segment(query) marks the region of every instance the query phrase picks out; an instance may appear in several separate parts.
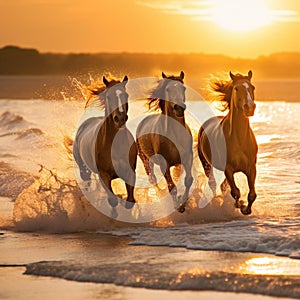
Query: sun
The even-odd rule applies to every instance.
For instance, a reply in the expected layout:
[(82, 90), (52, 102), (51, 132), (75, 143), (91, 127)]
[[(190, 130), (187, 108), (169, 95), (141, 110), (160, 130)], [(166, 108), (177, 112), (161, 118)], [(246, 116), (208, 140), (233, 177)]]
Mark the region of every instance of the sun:
[(213, 21), (223, 28), (234, 31), (249, 31), (260, 28), (267, 25), (271, 24), (271, 12), (265, 5), (263, 0), (214, 0), (212, 8), (212, 17)]

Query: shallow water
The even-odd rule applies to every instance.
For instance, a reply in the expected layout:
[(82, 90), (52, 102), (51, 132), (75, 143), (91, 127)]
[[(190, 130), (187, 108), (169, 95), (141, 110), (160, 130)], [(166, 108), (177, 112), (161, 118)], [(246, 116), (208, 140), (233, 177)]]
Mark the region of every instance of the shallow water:
[[(250, 277), (243, 277), (243, 272), (250, 276), (255, 269), (255, 276), (249, 280), (258, 280), (258, 275), (264, 275), (257, 292), (272, 295), (280, 295), (280, 291), (286, 291), (283, 295), (292, 297), (299, 296), (299, 261), (291, 258), (300, 258), (300, 134), (299, 103), (269, 102), (258, 102), (255, 116), (250, 120), (259, 144), (258, 171), (256, 186), (258, 197), (253, 207), (252, 216), (243, 216), (234, 206), (228, 191), (214, 199), (205, 208), (199, 208), (198, 203), (205, 192), (206, 180), (195, 154), (195, 169), (199, 172), (196, 179), (197, 196), (193, 195), (193, 199), (184, 214), (174, 213), (169, 216), (148, 224), (126, 224), (112, 220), (95, 210), (86, 200), (76, 185), (72, 161), (69, 160), (62, 141), (65, 134), (72, 136), (85, 105), (79, 101), (53, 101), (37, 100), (33, 101), (1, 100), (0, 113), (0, 185), (1, 197), (0, 212), (1, 228), (36, 231), (44, 230), (52, 232), (99, 231), (93, 235), (101, 237), (103, 232), (118, 236), (129, 236), (131, 245), (148, 245), (167, 246), (167, 254), (177, 247), (185, 249), (187, 257), (190, 250), (195, 255), (208, 251), (243, 253), (254, 252), (264, 256), (265, 260), (255, 260), (244, 264), (244, 269), (235, 269), (231, 278), (245, 286)], [(69, 272), (69, 279), (103, 282), (113, 282), (111, 276), (119, 270), (142, 271), (142, 265), (123, 264), (111, 264), (107, 278), (88, 276), (95, 266), (91, 264), (83, 265), (78, 261), (69, 262), (70, 257), (66, 256), (58, 265)], [(206, 266), (204, 274), (198, 270), (182, 274), (182, 289), (209, 288), (209, 283), (205, 282), (206, 271), (211, 270)], [(34, 265), (35, 271), (30, 268), (28, 272), (61, 277), (54, 271), (57, 266), (49, 257), (47, 263)], [(224, 290), (232, 290), (232, 286), (221, 284), (229, 276), (227, 271), (216, 267), (214, 275), (214, 283), (222, 286)], [(147, 185), (144, 189), (140, 189), (136, 200), (155, 199), (155, 190)], [(139, 117), (145, 110), (140, 102), (130, 103), (130, 118)], [(162, 285), (156, 288), (173, 288), (162, 268), (156, 278)], [(266, 278), (282, 274), (289, 276), (291, 284), (288, 289), (281, 288), (286, 284), (277, 277), (268, 283)], [(238, 184), (241, 188), (242, 198), (246, 199), (247, 188), (245, 176), (237, 176)], [(146, 180), (140, 161), (138, 167), (139, 181)], [(198, 123), (190, 115), (188, 119), (196, 133)], [(187, 109), (193, 113), (200, 104), (191, 103)], [(166, 255), (166, 264), (171, 264), (177, 257)], [(197, 266), (197, 262), (189, 257), (190, 270)], [(255, 292), (255, 287), (248, 285), (241, 291)], [(152, 284), (142, 279), (138, 285), (148, 287)], [(123, 191), (122, 184), (116, 183), (115, 187), (121, 195)], [(138, 275), (136, 275), (127, 283), (132, 286)], [(155, 268), (148, 271), (150, 277), (156, 272)], [(132, 218), (137, 218), (138, 211), (134, 211)], [(119, 284), (126, 285), (126, 282), (119, 278)], [(178, 276), (185, 270), (181, 269), (174, 276)], [(277, 291), (271, 284), (280, 286)], [(45, 243), (45, 237), (42, 237), (41, 243)], [(80, 271), (74, 273), (74, 268)]]

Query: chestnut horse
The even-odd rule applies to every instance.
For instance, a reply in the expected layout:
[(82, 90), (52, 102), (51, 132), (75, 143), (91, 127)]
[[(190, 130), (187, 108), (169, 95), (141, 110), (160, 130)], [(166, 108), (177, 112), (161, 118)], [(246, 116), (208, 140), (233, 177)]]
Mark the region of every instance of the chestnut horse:
[[(159, 110), (161, 114), (153, 114), (148, 116), (139, 123), (137, 130), (137, 141), (138, 153), (144, 165), (147, 174), (149, 178), (150, 183), (157, 184), (157, 180), (153, 170), (154, 163), (159, 165), (167, 183), (169, 191), (173, 199), (174, 207), (180, 212), (185, 212), (185, 203), (189, 196), (189, 191), (193, 181), (191, 171), (193, 158), (192, 145), (193, 142), (191, 132), (185, 121), (184, 113), (186, 108), (185, 99), (185, 88), (183, 84), (184, 74), (182, 71), (179, 76), (167, 76), (162, 72), (163, 79), (160, 80), (157, 87), (151, 91), (151, 95), (147, 103), (150, 109)], [(186, 174), (185, 181), (185, 192), (181, 199), (177, 199), (177, 190), (170, 173), (170, 168), (180, 164), (183, 166)]]
[[(258, 149), (256, 139), (249, 123), (249, 117), (254, 115), (256, 106), (254, 102), (254, 87), (251, 82), (252, 75), (252, 71), (249, 71), (247, 77), (240, 74), (233, 75), (230, 71), (231, 81), (216, 81), (214, 84), (214, 90), (221, 93), (223, 97), (222, 99), (229, 110), (228, 114), (224, 117), (213, 117), (206, 121), (199, 130), (198, 139), (198, 153), (206, 175), (209, 179), (209, 185), (215, 194), (216, 184), (212, 170), (212, 166), (220, 170), (225, 172), (226, 179), (231, 189), (231, 194), (235, 201), (236, 207), (240, 209), (243, 214), (251, 214), (251, 207), (257, 196), (255, 190), (256, 167), (257, 153)], [(239, 201), (240, 197), (240, 191), (236, 185), (234, 179), (234, 173), (243, 172), (247, 177), (249, 190), (248, 197), (248, 206), (241, 205)]]
[[(126, 86), (128, 79), (126, 75), (122, 82), (114, 80), (109, 81), (103, 75), (103, 81), (104, 85), (85, 87), (85, 94), (87, 99), (86, 107), (90, 106), (90, 103), (98, 102), (98, 105), (103, 108), (105, 113), (104, 117), (90, 117), (81, 124), (77, 131), (73, 146), (73, 156), (80, 170), (80, 175), (83, 180), (91, 180), (91, 173), (98, 174), (108, 195), (108, 200), (111, 206), (114, 207), (118, 204), (117, 198), (112, 191), (111, 181), (116, 178), (120, 178), (125, 181), (127, 193), (127, 201), (125, 207), (130, 208), (134, 205), (135, 201), (134, 196), (134, 187), (136, 178), (135, 174), (137, 155), (137, 149), (133, 137), (126, 126), (128, 107), (128, 95), (126, 91)], [(84, 88), (81, 84), (80, 89)]]

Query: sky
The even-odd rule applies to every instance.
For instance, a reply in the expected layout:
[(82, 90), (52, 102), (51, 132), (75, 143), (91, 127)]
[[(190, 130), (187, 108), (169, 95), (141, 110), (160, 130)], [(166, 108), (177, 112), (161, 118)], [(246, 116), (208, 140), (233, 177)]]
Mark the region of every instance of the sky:
[(200, 1), (168, 0), (61, 0), (0, 0), (0, 47), (11, 45), (34, 48), (42, 52), (68, 53), (91, 52), (89, 53), (104, 52), (188, 53), (200, 53), (228, 55), (234, 57), (252, 58), (277, 52), (300, 52), (300, 0), (205, 0)]

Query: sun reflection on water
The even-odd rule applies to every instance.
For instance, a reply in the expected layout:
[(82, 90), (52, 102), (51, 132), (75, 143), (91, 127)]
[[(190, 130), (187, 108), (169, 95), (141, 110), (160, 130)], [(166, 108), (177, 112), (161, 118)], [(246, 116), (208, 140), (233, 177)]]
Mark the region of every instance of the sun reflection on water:
[(243, 274), (260, 275), (299, 275), (300, 262), (289, 259), (274, 257), (266, 256), (264, 257), (253, 257), (248, 259), (239, 267), (239, 271)]

